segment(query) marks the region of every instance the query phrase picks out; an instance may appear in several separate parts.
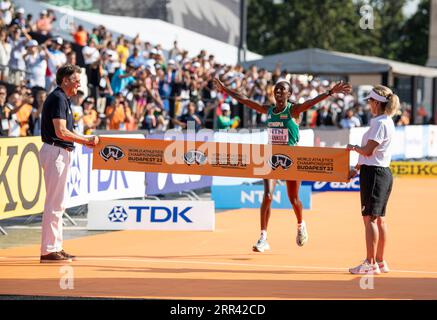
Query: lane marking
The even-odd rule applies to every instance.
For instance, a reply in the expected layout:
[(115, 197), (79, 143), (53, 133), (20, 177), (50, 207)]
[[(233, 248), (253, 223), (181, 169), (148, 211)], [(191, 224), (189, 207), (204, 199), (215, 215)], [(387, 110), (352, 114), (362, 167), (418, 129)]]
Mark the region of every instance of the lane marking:
[[(184, 264), (193, 264), (226, 266), (230, 266), (251, 267), (256, 268), (297, 269), (327, 271), (339, 271), (348, 273), (349, 268), (335, 267), (311, 266), (283, 265), (255, 264), (243, 263), (221, 262), (198, 261), (176, 260), (152, 259), (135, 259), (113, 258), (81, 258), (79, 256), (76, 262), (87, 261), (102, 261), (125, 262), (157, 263)], [(436, 274), (437, 276), (437, 271), (413, 270), (394, 270), (394, 269), (389, 272), (392, 273), (401, 273), (424, 274)], [(1, 259), (6, 260), (38, 260), (35, 258), (30, 257), (26, 258), (19, 258), (15, 259), (12, 257), (0, 257)]]

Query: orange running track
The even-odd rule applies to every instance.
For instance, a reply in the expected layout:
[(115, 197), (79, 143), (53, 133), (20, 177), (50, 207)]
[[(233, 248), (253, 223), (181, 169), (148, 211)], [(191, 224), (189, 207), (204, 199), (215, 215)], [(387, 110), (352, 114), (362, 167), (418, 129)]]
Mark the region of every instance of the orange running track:
[(388, 211), (389, 241), (386, 258), (393, 272), (373, 277), (373, 289), (363, 290), (359, 284), (366, 283), (370, 285), (372, 280), (349, 274), (346, 268), (357, 265), (364, 257), (364, 233), (358, 193), (322, 193), (313, 195), (313, 209), (305, 212), (309, 233), (309, 241), (302, 249), (295, 244), (296, 222), (293, 214), (284, 210), (273, 210), (269, 231), (269, 240), (272, 250), (261, 254), (252, 252), (251, 248), (259, 234), (258, 210), (234, 210), (217, 214), (215, 232), (120, 231), (66, 241), (65, 248), (68, 252), (78, 255), (79, 259), (71, 264), (74, 275), (74, 290), (64, 290), (60, 289), (61, 265), (39, 265), (39, 245), (0, 250), (0, 294), (13, 295), (34, 295), (90, 297), (166, 298), (171, 299), (437, 299), (437, 211), (435, 203), (437, 196), (437, 180), (427, 179), (396, 179)]

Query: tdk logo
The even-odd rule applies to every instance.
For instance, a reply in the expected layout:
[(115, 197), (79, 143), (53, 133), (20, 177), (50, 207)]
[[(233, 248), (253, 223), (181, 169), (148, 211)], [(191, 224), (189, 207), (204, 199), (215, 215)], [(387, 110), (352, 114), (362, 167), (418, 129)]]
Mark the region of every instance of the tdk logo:
[[(134, 211), (136, 218), (136, 222), (139, 223), (144, 222), (147, 215), (149, 212), (150, 222), (153, 223), (161, 223), (168, 222), (177, 223), (182, 220), (189, 224), (194, 222), (186, 216), (193, 207), (183, 207), (145, 206), (129, 206), (128, 209)], [(128, 215), (122, 206), (117, 206), (110, 212), (109, 218), (111, 222), (126, 222)]]
[(128, 216), (127, 212), (125, 210), (122, 206), (115, 206), (111, 211), (108, 216), (110, 222), (124, 222), (127, 220)]

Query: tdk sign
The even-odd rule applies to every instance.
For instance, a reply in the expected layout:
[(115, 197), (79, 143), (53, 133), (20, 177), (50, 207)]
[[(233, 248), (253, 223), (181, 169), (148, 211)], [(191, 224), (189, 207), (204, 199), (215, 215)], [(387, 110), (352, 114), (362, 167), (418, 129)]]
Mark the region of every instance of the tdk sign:
[[(126, 200), (121, 200), (117, 201), (94, 201), (89, 203), (88, 212), (88, 230), (190, 230), (209, 231), (214, 230), (215, 222), (214, 201), (162, 201)], [(102, 211), (108, 213), (102, 215)]]
[(150, 212), (150, 222), (155, 223), (161, 223), (169, 221), (176, 223), (179, 221), (184, 221), (188, 223), (194, 223), (185, 215), (193, 208), (191, 207), (180, 208), (175, 206), (171, 208), (160, 206), (153, 207), (145, 206), (130, 206), (129, 209), (136, 211), (136, 222), (138, 223), (142, 222), (143, 215), (147, 214), (147, 212)]
[[(150, 213), (150, 223), (161, 223), (169, 221), (176, 223), (179, 221), (184, 221), (188, 223), (192, 223), (192, 220), (189, 219), (186, 214), (193, 208), (189, 207), (183, 208), (175, 207), (169, 208), (161, 206), (154, 207), (144, 206), (129, 206), (128, 209), (135, 212), (136, 222), (138, 223), (142, 222), (144, 216)], [(109, 220), (116, 223), (119, 222), (125, 222), (128, 217), (126, 210), (121, 206), (115, 206), (111, 211), (109, 215)]]

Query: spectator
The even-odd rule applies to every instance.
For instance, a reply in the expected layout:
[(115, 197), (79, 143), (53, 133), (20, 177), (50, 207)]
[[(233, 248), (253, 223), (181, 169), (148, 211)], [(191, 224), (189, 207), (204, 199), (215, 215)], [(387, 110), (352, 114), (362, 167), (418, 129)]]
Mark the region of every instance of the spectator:
[(32, 136), (40, 136), (41, 134), (41, 116), (43, 105), (47, 97), (47, 94), (45, 90), (39, 90), (36, 92), (36, 96), (33, 107), (31, 116), (29, 120), (29, 130)]
[(137, 68), (144, 64), (144, 62), (143, 58), (140, 54), (140, 51), (138, 47), (135, 47), (133, 51), (133, 53), (127, 60), (127, 64), (130, 64)]
[(197, 131), (201, 128), (202, 124), (202, 122), (199, 117), (196, 113), (196, 104), (192, 101), (188, 104), (188, 108), (187, 112), (178, 118), (176, 119), (172, 119), (174, 124), (179, 126), (183, 129), (189, 129), (189, 126), (194, 126), (195, 131)]
[(150, 131), (155, 130), (158, 126), (158, 120), (155, 114), (155, 112), (159, 112), (160, 110), (156, 108), (154, 104), (150, 103), (151, 104), (147, 104), (146, 109), (145, 115), (142, 121), (141, 128), (142, 129), (148, 130)]
[(1, 30), (0, 31), (0, 81), (7, 81), (8, 75), (8, 71), (7, 67), (9, 63), (11, 55), (11, 51), (12, 49), (11, 45), (7, 40), (8, 35), (7, 30), (3, 29)]
[(319, 126), (334, 126), (335, 124), (334, 114), (327, 104), (323, 104), (321, 108), (317, 111), (317, 116), (316, 125)]
[(396, 126), (406, 126), (410, 124), (410, 113), (408, 112), (409, 111), (405, 109), (401, 111), (400, 110), (398, 116), (395, 116), (394, 119)]
[(32, 32), (36, 32), (37, 30), (36, 25), (33, 21), (33, 16), (32, 14), (28, 14), (26, 17), (25, 24), (25, 28), (28, 33)]
[(48, 56), (40, 49), (36, 40), (30, 40), (27, 44), (27, 51), (24, 57), (27, 72), (26, 76), (26, 80), (30, 88), (38, 87), (42, 89), (46, 88), (46, 78), (47, 62)]
[(169, 52), (169, 54), (168, 58), (171, 59), (175, 59), (183, 52), (179, 49), (178, 44), (178, 43), (179, 42), (175, 41), (173, 43), (173, 47)]
[(94, 63), (99, 61), (100, 55), (95, 38), (94, 37), (89, 40), (89, 41), (88, 45), (83, 48), (82, 51), (84, 57), (84, 61), (87, 68), (88, 68)]
[(417, 123), (421, 125), (424, 125), (429, 124), (429, 120), (430, 120), (429, 114), (425, 107), (422, 105), (420, 105), (417, 110)]
[(354, 107), (354, 111), (356, 115), (359, 119), (362, 126), (368, 126), (371, 116), (370, 110), (368, 107), (368, 105), (366, 105), (366, 109), (363, 105), (357, 103)]
[(346, 112), (345, 116), (340, 122), (340, 126), (341, 128), (348, 129), (361, 126), (359, 119), (354, 115), (353, 109), (348, 109)]
[(83, 111), (84, 113), (83, 118), (84, 134), (87, 135), (91, 135), (96, 129), (99, 125), (101, 121), (96, 110), (95, 109), (95, 102), (93, 98), (91, 97), (87, 97), (83, 103)]
[(107, 71), (108, 75), (110, 81), (112, 81), (113, 76), (118, 68), (120, 67), (120, 61), (118, 53), (117, 53), (115, 44), (113, 41), (109, 41), (107, 47), (104, 51), (102, 56), (104, 69)]
[(8, 101), (6, 105), (6, 118), (9, 119), (9, 136), (12, 137), (19, 137), (20, 135), (20, 122), (18, 118), (16, 113), (21, 109), (19, 108), (23, 105), (22, 102), (23, 100), (21, 95), (19, 91), (15, 91), (8, 97)]
[(19, 135), (20, 137), (24, 137), (30, 135), (31, 135), (29, 123), (33, 107), (34, 101), (34, 97), (30, 89), (23, 88), (22, 97), (22, 103), (18, 105), (18, 109), (16, 112), (17, 120), (20, 126)]
[(105, 113), (107, 118), (107, 130), (126, 130), (126, 123), (133, 121), (131, 111), (126, 102), (125, 99), (121, 93), (118, 93), (110, 106), (108, 106)]
[(127, 67), (126, 71), (121, 68), (123, 67), (119, 67), (116, 71), (113, 77), (111, 84), (112, 89), (115, 95), (125, 90), (127, 86), (131, 84), (136, 81), (135, 76), (134, 78), (135, 70), (135, 69), (133, 65), (129, 64)]
[(43, 35), (51, 36), (50, 35), (53, 27), (52, 28), (53, 17), (50, 17), (47, 10), (43, 10), (40, 14), (40, 16), (36, 23), (36, 28), (37, 32)]
[(91, 35), (89, 37), (89, 41), (94, 40), (94, 42), (96, 46), (100, 45), (99, 29), (97, 28), (93, 28), (92, 31)]
[(49, 93), (56, 87), (56, 73), (58, 69), (62, 66), (66, 64), (67, 60), (66, 56), (61, 50), (64, 43), (63, 39), (61, 37), (57, 37), (52, 39), (47, 42), (48, 48), (49, 49), (45, 50), (46, 46), (43, 44), (43, 48), (47, 57), (48, 68), (47, 69), (47, 75), (46, 88)]
[(129, 51), (129, 43), (127, 39), (121, 38), (120, 38), (117, 44), (116, 50), (118, 54), (120, 61), (120, 62), (123, 67), (125, 67), (127, 63), (127, 59), (128, 59), (130, 54)]
[(8, 136), (9, 132), (9, 118), (10, 108), (9, 110), (6, 106), (7, 91), (6, 86), (2, 85), (0, 85), (0, 137), (3, 137)]
[(2, 20), (5, 26), (6, 25), (10, 25), (12, 21), (12, 13), (11, 11), (12, 5), (10, 1), (11, 0), (4, 0), (0, 2), (0, 20)]
[(74, 42), (80, 46), (84, 47), (87, 45), (88, 41), (88, 33), (87, 33), (82, 25), (79, 25), (77, 29), (72, 34), (74, 41)]
[(26, 20), (24, 16), (25, 12), (26, 11), (22, 8), (18, 8), (20, 9), (17, 9), (15, 16), (11, 23), (12, 26), (16, 26), (20, 29), (25, 29), (26, 27)]
[(11, 82), (16, 85), (20, 84), (24, 78), (24, 71), (26, 67), (24, 59), (24, 56), (26, 52), (25, 45), (29, 41), (33, 39), (25, 32), (15, 26), (12, 29), (12, 38), (10, 42), (11, 46), (11, 53), (9, 63), (9, 78)]
[(73, 115), (73, 125), (74, 131), (78, 134), (83, 135), (84, 133), (84, 125), (83, 120), (84, 112), (83, 107), (82, 105), (85, 99), (84, 94), (82, 91), (78, 90), (76, 95), (70, 98), (71, 102), (71, 108)]
[(230, 104), (224, 103), (221, 105), (222, 115), (218, 116), (217, 121), (218, 119), (217, 128), (220, 129), (233, 129), (239, 126), (240, 118), (237, 116), (231, 119), (230, 114), (231, 116), (231, 109), (229, 105)]

